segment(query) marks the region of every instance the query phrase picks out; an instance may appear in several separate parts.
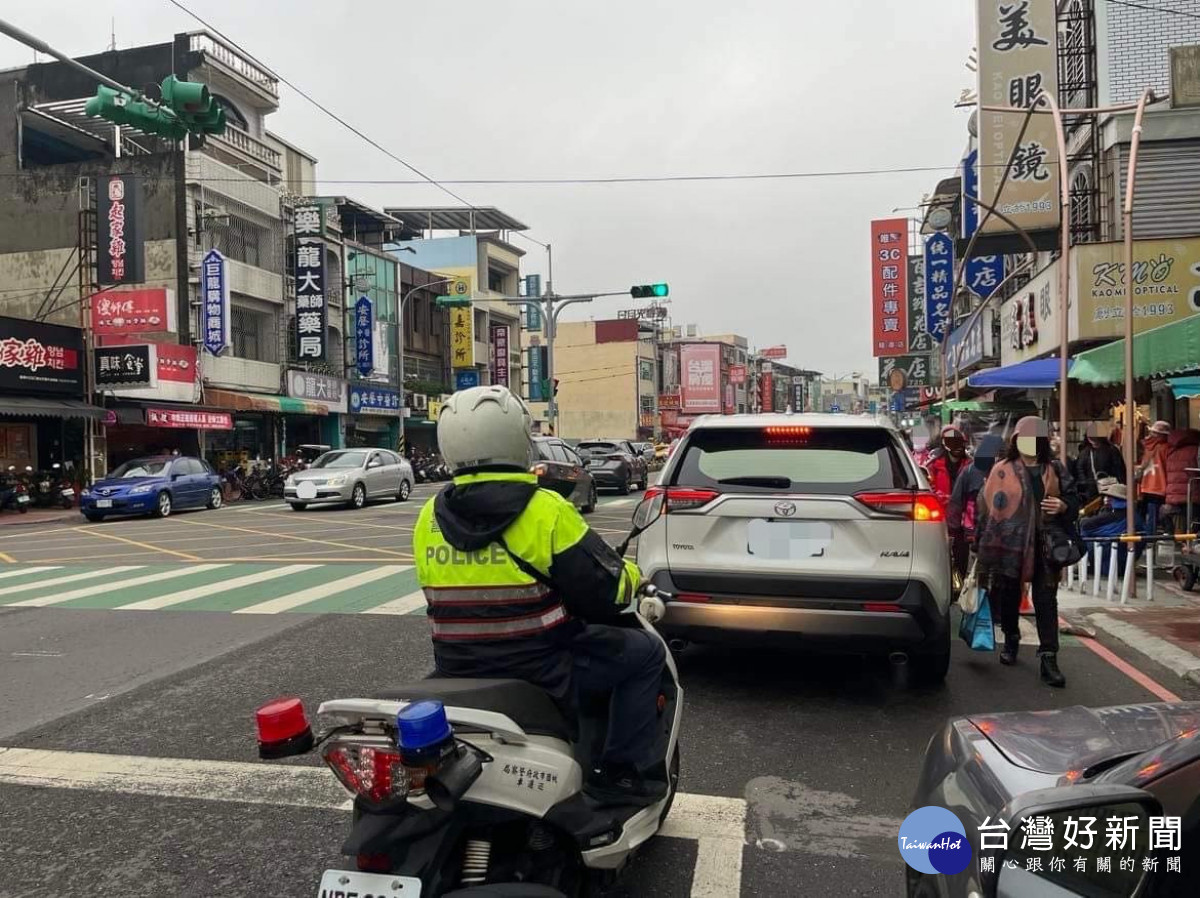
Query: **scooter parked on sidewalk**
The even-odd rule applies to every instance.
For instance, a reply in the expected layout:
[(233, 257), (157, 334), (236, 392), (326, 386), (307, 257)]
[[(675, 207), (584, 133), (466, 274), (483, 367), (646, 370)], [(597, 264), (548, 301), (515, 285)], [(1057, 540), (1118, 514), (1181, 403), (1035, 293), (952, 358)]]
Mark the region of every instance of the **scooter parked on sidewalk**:
[[(608, 887), (637, 849), (660, 830), (674, 802), (679, 774), (679, 741), (683, 695), (675, 665), (664, 645), (665, 660), (658, 700), (658, 741), (666, 794), (648, 807), (600, 805), (584, 793), (584, 778), (598, 764), (607, 730), (608, 696), (583, 696), (576, 721), (568, 720), (548, 694), (524, 680), (430, 679), (397, 686), (376, 697), (324, 701), (317, 711), (336, 723), (315, 739), (299, 698), (278, 699), (257, 711), (259, 756), (271, 759), (303, 754), (320, 745), (324, 761), (355, 799), (351, 830), (341, 852), (356, 859), (357, 870), (326, 870), (317, 894), (436, 898), (511, 896), (572, 898), (595, 886)], [(651, 625), (664, 617), (668, 595), (644, 583), (638, 604), (620, 617), (620, 626), (641, 628), (661, 639)], [(647, 499), (635, 511), (634, 526), (620, 552), (662, 512)]]
[(27, 487), (18, 475), (16, 468), (10, 465), (0, 480), (0, 511), (14, 509), (20, 514), (24, 514), (28, 512), (31, 502)]

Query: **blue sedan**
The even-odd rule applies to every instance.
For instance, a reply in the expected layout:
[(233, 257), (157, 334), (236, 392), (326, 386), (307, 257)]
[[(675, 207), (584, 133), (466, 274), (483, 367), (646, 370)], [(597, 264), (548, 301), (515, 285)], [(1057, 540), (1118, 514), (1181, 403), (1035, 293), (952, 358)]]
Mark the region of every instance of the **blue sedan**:
[(223, 496), (219, 477), (204, 460), (184, 456), (142, 458), (125, 463), (83, 491), (80, 498), (82, 514), (90, 521), (98, 521), (109, 515), (148, 514), (167, 518), (175, 509), (192, 508), (218, 508), (222, 503)]

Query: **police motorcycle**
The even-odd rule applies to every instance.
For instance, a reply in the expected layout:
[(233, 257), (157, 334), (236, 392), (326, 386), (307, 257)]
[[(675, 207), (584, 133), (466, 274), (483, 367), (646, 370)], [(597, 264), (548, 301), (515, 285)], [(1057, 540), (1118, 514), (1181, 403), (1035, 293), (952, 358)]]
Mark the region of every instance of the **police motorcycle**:
[[(276, 759), (319, 750), (327, 766), (354, 798), (350, 832), (341, 849), (354, 866), (324, 871), (317, 898), (345, 898), (352, 895), (380, 898), (495, 898), (570, 898), (610, 886), (637, 849), (660, 830), (674, 802), (679, 776), (679, 745), (683, 694), (671, 652), (666, 653), (657, 705), (660, 723), (657, 736), (667, 788), (663, 797), (647, 807), (602, 806), (583, 793), (587, 772), (598, 765), (607, 729), (608, 696), (581, 696), (577, 719), (569, 720), (545, 691), (524, 681), (509, 679), (427, 679), (394, 687), (374, 697), (326, 700), (317, 713), (332, 724), (315, 738), (299, 698), (280, 698), (257, 709), (256, 720), (260, 758)], [(660, 638), (651, 625), (663, 619), (670, 595), (647, 583), (615, 625), (642, 628)], [(633, 527), (619, 553), (663, 512), (661, 498), (644, 500), (634, 513)]]

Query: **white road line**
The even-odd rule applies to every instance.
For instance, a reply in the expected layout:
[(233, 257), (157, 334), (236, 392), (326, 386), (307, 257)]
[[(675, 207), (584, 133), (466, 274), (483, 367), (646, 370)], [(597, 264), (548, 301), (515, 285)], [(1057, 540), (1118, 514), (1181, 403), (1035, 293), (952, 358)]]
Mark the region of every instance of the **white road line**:
[(5, 596), (40, 588), (65, 584), (100, 577), (106, 577), (127, 571), (141, 569), (142, 565), (126, 565), (83, 572), (35, 582), (0, 588), (0, 596)]
[(177, 593), (148, 599), (121, 606), (116, 610), (157, 610), (197, 599), (312, 569), (319, 566), (315, 564), (298, 564), (279, 568), (270, 569), (228, 580), (196, 587)]
[(405, 596), (365, 610), (361, 613), (368, 614), (379, 614), (402, 615), (411, 613), (420, 608), (426, 607), (426, 599), (423, 591), (416, 591)]
[[(0, 747), (0, 784), (6, 784), (188, 799), (350, 811), (347, 794), (325, 768), (255, 763), (129, 756), (53, 750)], [(737, 798), (679, 793), (661, 836), (699, 841), (691, 895), (695, 898), (726, 898), (740, 894), (742, 860), (747, 802)]]
[(108, 592), (115, 592), (131, 587), (195, 574), (228, 566), (224, 564), (201, 564), (195, 565), (180, 566), (172, 570), (139, 576), (132, 579), (109, 582), (50, 595), (10, 603), (10, 607), (45, 607), (77, 599)]
[(45, 566), (23, 567), (23, 566), (16, 569), (8, 570), (0, 573), (0, 579), (2, 579), (55, 570), (59, 569), (60, 566)]
[(246, 614), (273, 614), (290, 610), (326, 597), (364, 585), (386, 577), (402, 573), (410, 569), (408, 565), (386, 565), (348, 577), (339, 579), (333, 582), (316, 586), (241, 609), (236, 609), (233, 613)]

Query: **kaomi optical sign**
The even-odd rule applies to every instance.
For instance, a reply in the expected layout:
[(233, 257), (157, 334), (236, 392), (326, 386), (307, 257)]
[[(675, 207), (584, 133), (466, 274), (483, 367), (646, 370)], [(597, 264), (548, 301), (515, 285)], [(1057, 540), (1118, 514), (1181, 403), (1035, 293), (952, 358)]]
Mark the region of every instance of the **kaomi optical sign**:
[[(1141, 332), (1186, 319), (1200, 312), (1200, 236), (1186, 239), (1135, 241), (1133, 258), (1134, 332)], [(1123, 243), (1083, 244), (1073, 249), (1072, 298), (1078, 305), (1078, 339), (1120, 338), (1124, 336), (1125, 291), (1125, 268)]]

